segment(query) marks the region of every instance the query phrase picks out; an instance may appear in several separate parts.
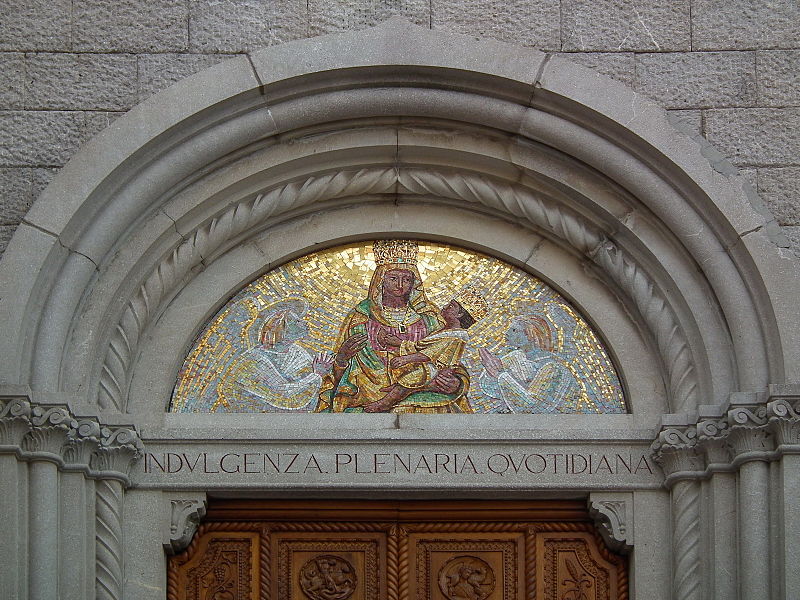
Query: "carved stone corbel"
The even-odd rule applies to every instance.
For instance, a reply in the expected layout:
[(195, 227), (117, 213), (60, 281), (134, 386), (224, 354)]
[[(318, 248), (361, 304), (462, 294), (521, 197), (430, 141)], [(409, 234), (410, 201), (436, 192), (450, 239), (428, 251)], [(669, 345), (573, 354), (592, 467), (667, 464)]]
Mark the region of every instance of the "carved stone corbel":
[(626, 553), (632, 549), (634, 544), (633, 527), (633, 493), (604, 493), (590, 493), (588, 505), (589, 511), (595, 522), (597, 527), (608, 547), (617, 552)]
[(31, 430), (31, 419), (32, 409), (30, 403), (26, 398), (18, 397), (0, 398), (0, 452), (5, 450), (13, 452), (17, 450), (26, 434)]
[(169, 536), (163, 545), (168, 554), (177, 554), (187, 548), (195, 534), (201, 520), (206, 512), (207, 502), (205, 493), (190, 494), (186, 493), (179, 498), (169, 498)]
[(21, 446), (27, 458), (49, 460), (58, 464), (63, 464), (61, 452), (64, 445), (67, 442), (72, 420), (72, 416), (66, 408), (61, 406), (34, 406), (31, 412), (31, 429), (22, 440)]

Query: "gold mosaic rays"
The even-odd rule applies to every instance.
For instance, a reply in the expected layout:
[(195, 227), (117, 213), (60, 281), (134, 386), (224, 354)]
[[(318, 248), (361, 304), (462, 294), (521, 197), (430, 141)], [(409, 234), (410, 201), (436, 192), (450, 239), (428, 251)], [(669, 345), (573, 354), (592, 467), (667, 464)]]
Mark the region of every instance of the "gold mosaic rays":
[[(179, 374), (170, 408), (174, 412), (314, 412), (326, 366), (328, 370), (343, 321), (365, 297), (376, 266), (371, 241), (311, 253), (266, 273), (244, 288), (213, 317), (195, 342)], [(626, 411), (620, 381), (603, 345), (588, 324), (562, 296), (540, 280), (497, 259), (482, 254), (442, 244), (419, 242), (416, 263), (428, 299), (441, 309), (466, 288), (477, 291), (489, 304), (488, 314), (469, 328), (462, 364), (470, 379), (466, 396), (473, 413), (515, 412), (618, 413)], [(270, 320), (282, 328), (283, 343), (273, 347), (263, 345), (264, 325)], [(486, 371), (485, 353), (497, 357), (500, 372), (494, 376)], [(549, 339), (549, 348), (537, 347), (534, 321)]]

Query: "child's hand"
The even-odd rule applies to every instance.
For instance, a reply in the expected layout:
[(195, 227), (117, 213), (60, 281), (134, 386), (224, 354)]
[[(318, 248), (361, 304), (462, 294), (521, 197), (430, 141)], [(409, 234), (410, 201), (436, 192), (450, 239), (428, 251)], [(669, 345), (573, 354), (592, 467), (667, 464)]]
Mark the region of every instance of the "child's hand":
[(389, 365), (391, 368), (396, 369), (408, 364), (407, 356), (398, 356), (390, 359)]

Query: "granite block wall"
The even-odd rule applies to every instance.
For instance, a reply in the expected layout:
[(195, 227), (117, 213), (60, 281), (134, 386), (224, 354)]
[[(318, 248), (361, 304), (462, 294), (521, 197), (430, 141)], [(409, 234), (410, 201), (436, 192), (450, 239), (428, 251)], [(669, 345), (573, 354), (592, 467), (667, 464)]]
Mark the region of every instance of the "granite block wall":
[(745, 173), (783, 228), (795, 251), (800, 254), (800, 4), (792, 0), (441, 0), (0, 0), (0, 253), (36, 196), (82, 143), (140, 101), (180, 79), (238, 53), (299, 38), (368, 27), (397, 14), (425, 27), (491, 38), (559, 54), (618, 79), (672, 111), (686, 130), (703, 134)]

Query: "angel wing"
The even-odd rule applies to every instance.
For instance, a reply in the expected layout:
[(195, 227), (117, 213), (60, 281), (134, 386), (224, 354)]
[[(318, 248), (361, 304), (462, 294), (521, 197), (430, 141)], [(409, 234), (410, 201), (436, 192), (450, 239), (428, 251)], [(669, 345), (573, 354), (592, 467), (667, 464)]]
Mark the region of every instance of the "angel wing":
[(255, 298), (245, 297), (229, 306), (218, 314), (206, 327), (194, 344), (179, 372), (171, 403), (171, 412), (207, 412), (213, 410), (216, 397), (214, 384), (230, 364), (234, 357), (256, 345), (250, 332), (259, 317), (259, 306)]

